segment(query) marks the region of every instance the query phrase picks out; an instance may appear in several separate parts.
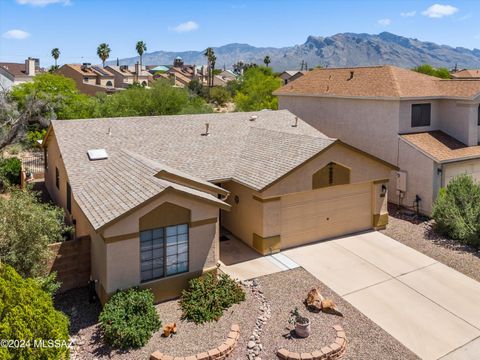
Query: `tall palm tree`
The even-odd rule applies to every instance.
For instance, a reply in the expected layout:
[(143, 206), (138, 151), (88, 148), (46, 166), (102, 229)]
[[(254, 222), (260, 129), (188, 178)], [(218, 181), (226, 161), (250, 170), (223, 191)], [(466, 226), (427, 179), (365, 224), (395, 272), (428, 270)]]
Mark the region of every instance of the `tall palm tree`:
[(140, 65), (142, 65), (142, 58), (145, 51), (147, 51), (147, 47), (145, 42), (143, 41), (138, 41), (136, 44), (136, 50), (139, 55), (140, 59)]
[(209, 49), (208, 47), (203, 55), (207, 57), (208, 71), (208, 86), (213, 86), (213, 72), (216, 60), (216, 57), (212, 48), (210, 46)]
[(51, 56), (54, 58), (55, 62), (55, 68), (58, 68), (57, 63), (57, 61), (60, 55), (60, 50), (57, 48), (53, 48), (51, 52)]
[(267, 55), (266, 55), (263, 61), (265, 63), (266, 67), (269, 67), (269, 65), (271, 62), (271, 60), (269, 56)]
[(105, 67), (105, 62), (109, 57), (111, 50), (108, 44), (104, 43), (102, 43), (98, 46), (97, 50), (97, 54), (98, 56), (102, 61), (103, 67)]

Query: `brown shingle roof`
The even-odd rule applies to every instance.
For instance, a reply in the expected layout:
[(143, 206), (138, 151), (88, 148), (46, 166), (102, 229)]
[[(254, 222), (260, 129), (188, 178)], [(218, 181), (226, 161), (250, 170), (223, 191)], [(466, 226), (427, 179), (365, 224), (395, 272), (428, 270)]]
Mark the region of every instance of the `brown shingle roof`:
[(458, 71), (452, 74), (452, 77), (455, 78), (460, 78), (467, 79), (476, 78), (480, 79), (480, 69), (463, 69), (465, 70)]
[(91, 77), (113, 77), (114, 75), (108, 69), (99, 67), (97, 66), (93, 66), (86, 68), (82, 68), (82, 65), (78, 64), (66, 64), (66, 66), (68, 66), (80, 73), (84, 76)]
[[(21, 76), (27, 76), (25, 70), (25, 64), (23, 63), (10, 63), (2, 62), (1, 61), (0, 66), (11, 74), (16, 77)], [(40, 73), (45, 72), (41, 69), (37, 68), (35, 69), (36, 73)]]
[(442, 162), (467, 158), (480, 157), (480, 146), (468, 146), (441, 131), (429, 131), (431, 132), (414, 133), (401, 135), (402, 138), (414, 145), (434, 159), (439, 162)]
[(422, 74), (409, 70), (393, 66), (377, 66), (373, 67), (315, 69), (309, 72), (294, 82), (287, 84), (273, 93), (277, 95), (306, 95), (331, 96), (386, 98), (440, 97), (450, 97), (473, 98), (480, 93), (480, 80), (446, 80)]
[[(76, 200), (94, 227), (98, 228), (167, 188), (173, 188), (180, 191), (193, 191), (195, 196), (205, 197), (211, 201), (215, 199), (212, 195), (176, 184), (155, 176), (162, 169), (172, 172), (172, 167), (183, 177), (190, 175), (192, 180), (214, 182), (233, 179), (255, 190), (261, 190), (335, 142), (300, 119), (296, 128), (292, 126), (295, 122), (295, 115), (285, 110), (260, 112), (119, 118), (80, 120), (52, 120), (52, 128), (57, 139), (72, 190)], [(87, 150), (105, 148), (109, 159), (89, 162)], [(205, 123), (209, 123), (209, 135), (204, 137)], [(249, 121), (252, 115), (258, 116), (254, 121)]]

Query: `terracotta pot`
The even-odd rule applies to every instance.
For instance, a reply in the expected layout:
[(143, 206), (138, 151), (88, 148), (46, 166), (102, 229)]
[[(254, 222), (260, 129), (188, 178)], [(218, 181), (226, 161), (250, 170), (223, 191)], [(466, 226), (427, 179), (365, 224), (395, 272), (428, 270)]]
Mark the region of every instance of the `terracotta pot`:
[(297, 336), (304, 338), (308, 337), (310, 334), (311, 329), (310, 325), (310, 321), (308, 320), (309, 321), (305, 324), (295, 323), (295, 332)]

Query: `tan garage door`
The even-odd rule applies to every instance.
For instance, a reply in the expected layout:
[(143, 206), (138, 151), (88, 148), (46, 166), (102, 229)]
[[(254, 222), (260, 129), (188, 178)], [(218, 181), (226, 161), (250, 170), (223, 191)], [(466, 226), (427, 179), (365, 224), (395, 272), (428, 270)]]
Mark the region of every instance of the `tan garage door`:
[(281, 249), (302, 245), (307, 243), (369, 229), (372, 227), (371, 192), (371, 183), (363, 183), (365, 184), (344, 185), (282, 196), (281, 201)]
[(480, 181), (480, 160), (472, 160), (470, 161), (464, 161), (450, 164), (446, 164), (444, 169), (445, 173), (444, 181), (446, 186), (453, 178), (461, 174), (467, 174), (472, 176), (476, 181)]

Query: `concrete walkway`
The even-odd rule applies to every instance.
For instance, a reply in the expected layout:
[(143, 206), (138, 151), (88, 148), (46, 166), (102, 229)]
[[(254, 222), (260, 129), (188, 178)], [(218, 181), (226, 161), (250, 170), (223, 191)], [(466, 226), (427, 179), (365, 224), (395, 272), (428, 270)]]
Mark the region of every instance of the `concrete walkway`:
[(368, 232), (292, 249), (282, 253), (304, 268), (340, 295), (420, 357), (427, 360), (459, 360), (480, 359), (480, 283), (378, 232)]

